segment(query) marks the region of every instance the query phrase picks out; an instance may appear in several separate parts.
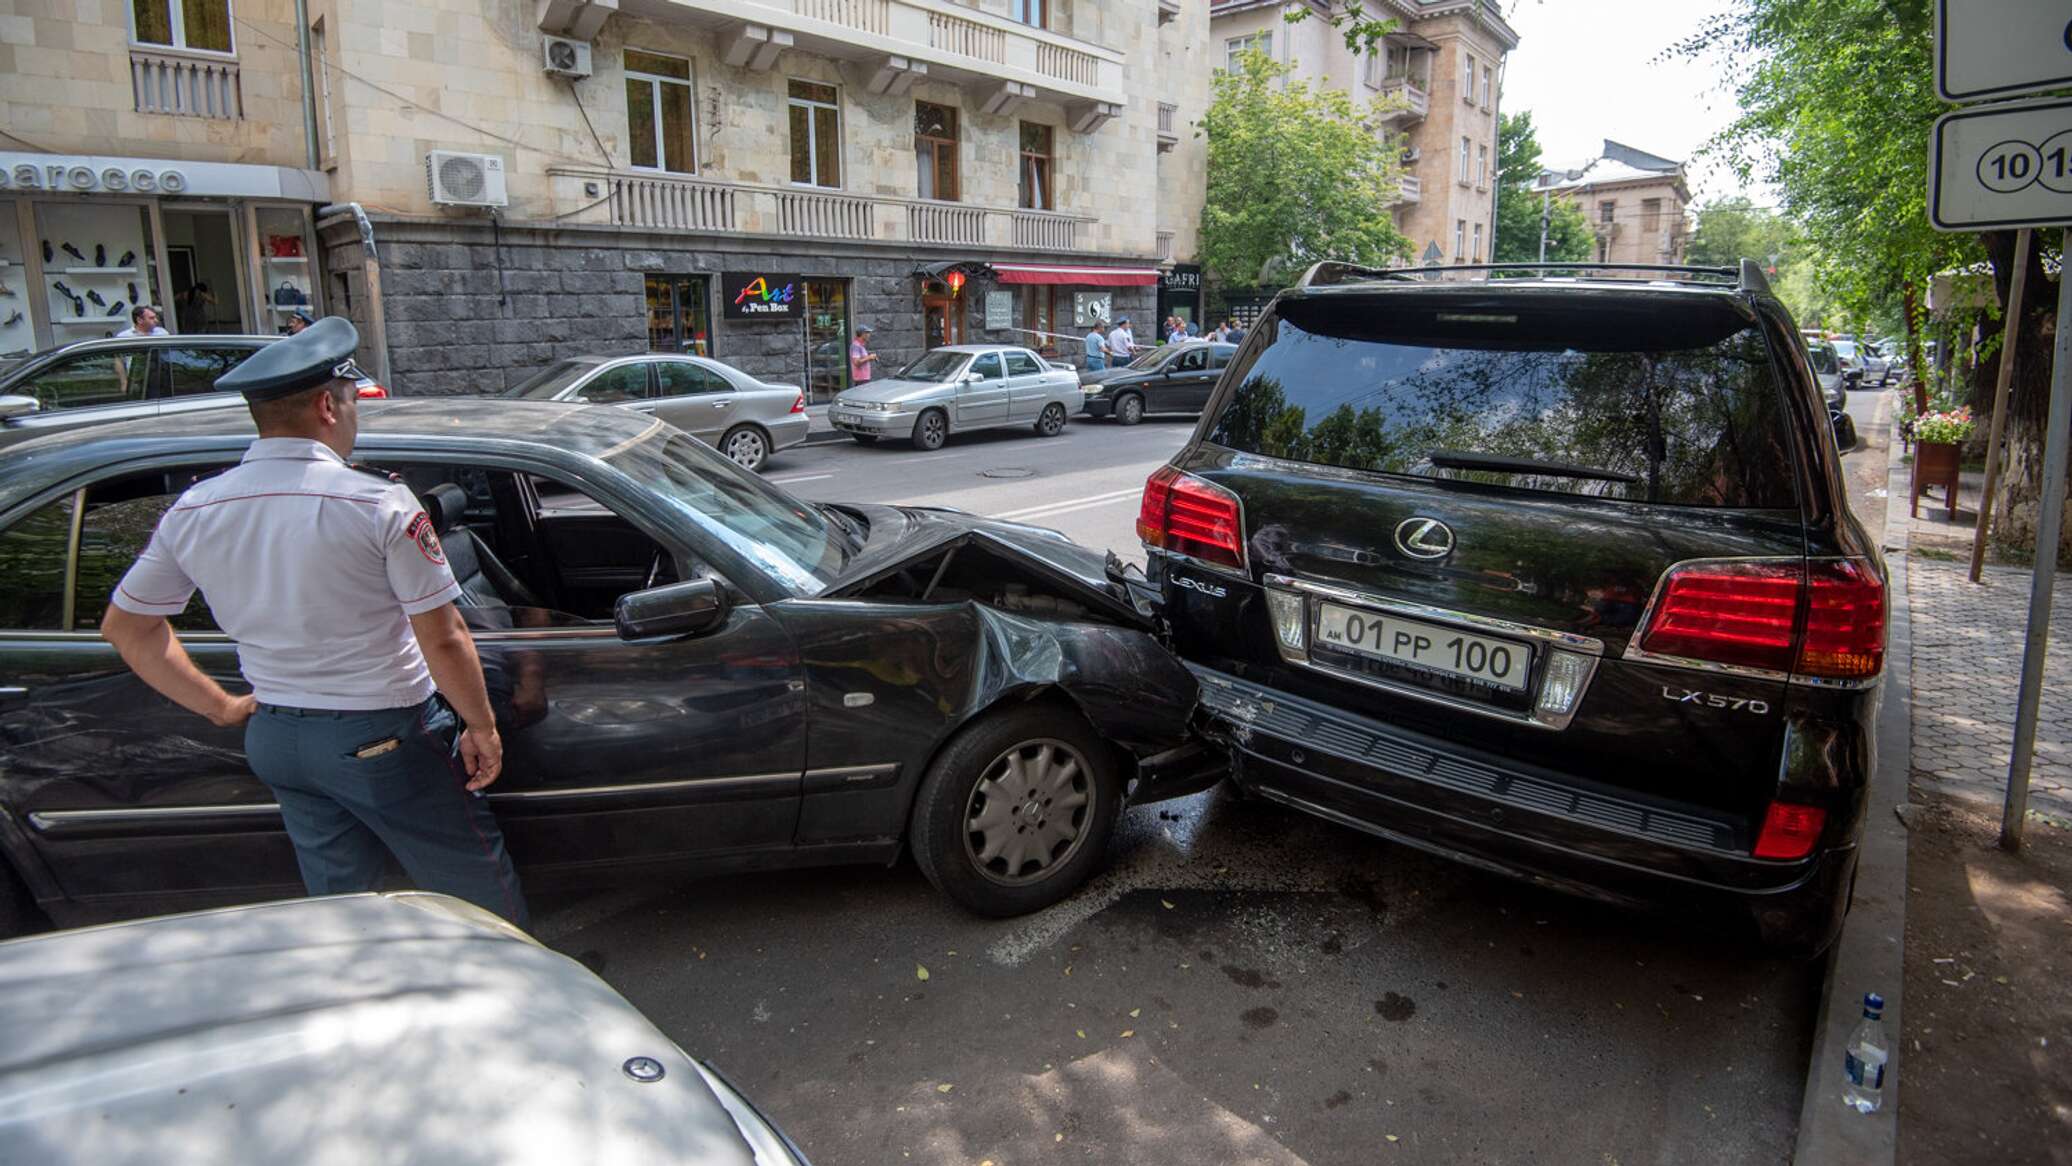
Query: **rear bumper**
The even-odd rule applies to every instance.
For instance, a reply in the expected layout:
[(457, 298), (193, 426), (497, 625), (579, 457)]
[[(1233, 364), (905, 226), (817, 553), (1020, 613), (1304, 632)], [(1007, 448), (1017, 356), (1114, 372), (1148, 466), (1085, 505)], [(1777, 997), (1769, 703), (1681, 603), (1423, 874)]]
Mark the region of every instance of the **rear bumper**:
[(1827, 849), (1799, 862), (1758, 861), (1735, 845), (1731, 824), (1642, 800), (1564, 786), (1538, 776), (1440, 752), (1425, 738), (1213, 670), (1194, 666), (1211, 732), (1233, 749), (1233, 779), (1241, 788), (1317, 816), (1476, 867), (1589, 898), (1640, 908), (1733, 913), (1751, 918), (1765, 943), (1810, 952), (1824, 948), (1838, 929), (1855, 857), (1853, 845)]
[(811, 430), (810, 416), (802, 414), (792, 414), (766, 424), (771, 439), (772, 453), (805, 442)]

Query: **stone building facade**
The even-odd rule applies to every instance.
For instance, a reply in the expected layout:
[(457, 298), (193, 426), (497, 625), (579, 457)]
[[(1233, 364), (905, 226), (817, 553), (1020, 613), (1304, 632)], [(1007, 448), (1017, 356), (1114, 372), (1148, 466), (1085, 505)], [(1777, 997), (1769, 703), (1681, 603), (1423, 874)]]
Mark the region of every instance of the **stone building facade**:
[[(179, 222), (145, 211), (141, 297), (194, 304), (198, 269), (235, 273), (240, 313), (194, 309), (179, 330), (271, 331), (294, 306), (355, 317), (398, 393), (500, 391), (554, 358), (655, 349), (702, 352), (824, 398), (847, 383), (846, 339), (865, 322), (892, 365), (947, 341), (1020, 341), (1069, 355), (1090, 313), (1130, 312), (1149, 335), (1155, 310), (1199, 311), (1187, 288), (1205, 180), (1205, 148), (1194, 128), (1207, 101), (1208, 11), (1179, 0), (721, 0), (349, 0), (136, 0), (132, 6), (20, 0), (0, 28), (17, 68), (0, 70), (0, 116), (33, 168), (59, 156), (96, 172), (208, 163), (254, 168), (223, 186), (236, 229), (166, 246)], [(47, 200), (69, 199), (107, 210), (116, 191), (0, 189), (0, 260), (39, 249)], [(305, 223), (301, 242), (236, 199), (260, 174)], [(201, 27), (203, 44), (140, 45), (154, 5), (189, 16), (166, 40)], [(34, 346), (79, 337), (38, 316)]]
[(1588, 218), (1595, 237), (1597, 262), (1668, 265), (1684, 263), (1692, 224), (1687, 210), (1691, 199), (1683, 164), (1607, 139), (1599, 156), (1573, 168), (1543, 171), (1532, 188), (1535, 198), (1544, 193), (1573, 202)]
[(1349, 51), (1340, 32), (1324, 19), (1286, 20), (1288, 10), (1306, 6), (1318, 17), (1334, 12), (1332, 0), (1211, 0), (1211, 38), (1216, 67), (1225, 67), (1238, 52), (1253, 47), (1291, 68), (1291, 76), (1314, 87), (1343, 90), (1361, 102), (1390, 97), (1399, 108), (1389, 114), (1385, 130), (1401, 143), (1406, 164), (1401, 199), (1394, 212), (1398, 228), (1411, 240), (1414, 261), (1448, 263), (1486, 262), (1493, 245), (1499, 108), (1504, 61), (1520, 41), (1491, 0), (1367, 0), (1365, 15), (1396, 20), (1396, 28), (1368, 55)]

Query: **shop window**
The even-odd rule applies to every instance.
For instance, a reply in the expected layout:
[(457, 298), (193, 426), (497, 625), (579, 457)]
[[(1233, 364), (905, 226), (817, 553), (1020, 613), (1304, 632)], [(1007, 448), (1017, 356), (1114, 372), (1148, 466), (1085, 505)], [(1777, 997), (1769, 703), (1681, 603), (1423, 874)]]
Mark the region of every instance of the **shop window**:
[(28, 354), (38, 347), (27, 297), (22, 294), (25, 251), (20, 244), (17, 225), (19, 221), (17, 203), (0, 199), (0, 360)]
[(915, 132), (919, 198), (955, 201), (959, 199), (958, 144), (957, 109), (918, 100), (915, 105)]
[(710, 357), (713, 353), (709, 311), (709, 276), (650, 275), (645, 278), (649, 349), (658, 352), (677, 352)]
[(840, 186), (840, 141), (838, 91), (834, 86), (796, 80), (789, 82), (789, 114), (791, 169), (791, 182), (798, 184), (833, 188)]
[[(318, 287), (311, 257), (314, 250), (310, 236), (308, 216), (301, 207), (263, 206), (254, 208), (262, 275), (261, 292), (266, 331), (284, 332), (289, 318), (296, 310), (308, 311), (313, 317), (322, 315), (317, 300)], [(168, 236), (171, 241), (172, 227), (169, 219)]]
[(690, 61), (629, 48), (624, 54), (630, 160), (632, 167), (682, 173), (695, 172), (694, 121)]
[(132, 33), (136, 43), (224, 53), (234, 52), (230, 0), (132, 0)]
[(1021, 323), (1025, 334), (1009, 338), (1025, 344), (1032, 348), (1047, 352), (1056, 352), (1059, 337), (1052, 335), (1055, 330), (1054, 288), (1045, 286), (1029, 286), (1021, 290)]
[(1051, 210), (1054, 198), (1053, 183), (1053, 127), (1024, 121), (1020, 123), (1020, 158), (1019, 207), (1026, 209)]
[(62, 203), (38, 203), (35, 207), (37, 238), (32, 245), (41, 249), (45, 309), (57, 343), (63, 343), (108, 335), (129, 326), (129, 310), (137, 303), (152, 303), (157, 282), (152, 251), (148, 208), (121, 204), (98, 204), (82, 200)]

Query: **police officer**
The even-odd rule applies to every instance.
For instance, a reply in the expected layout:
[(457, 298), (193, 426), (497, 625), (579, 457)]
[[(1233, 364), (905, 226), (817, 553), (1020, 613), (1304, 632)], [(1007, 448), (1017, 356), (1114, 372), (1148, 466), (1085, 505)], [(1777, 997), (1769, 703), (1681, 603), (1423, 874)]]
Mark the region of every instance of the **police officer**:
[[(260, 434), (238, 467), (191, 487), (166, 511), (145, 551), (120, 582), (102, 622), (102, 632), (141, 679), (169, 699), (225, 728), (244, 725), (247, 761), (277, 797), (308, 892), (320, 894), (373, 890), (391, 852), (420, 888), (457, 895), (523, 926), (528, 912), (502, 837), (481, 793), (500, 773), (502, 749), (476, 651), (454, 601), (460, 593), (430, 521), (408, 488), (345, 462), (357, 436), (357, 330), (344, 318), (330, 317), (263, 349), (216, 382), (219, 390), (243, 392)], [(197, 668), (167, 624), (200, 588), (216, 621), (234, 640), (251, 695), (232, 696)]]

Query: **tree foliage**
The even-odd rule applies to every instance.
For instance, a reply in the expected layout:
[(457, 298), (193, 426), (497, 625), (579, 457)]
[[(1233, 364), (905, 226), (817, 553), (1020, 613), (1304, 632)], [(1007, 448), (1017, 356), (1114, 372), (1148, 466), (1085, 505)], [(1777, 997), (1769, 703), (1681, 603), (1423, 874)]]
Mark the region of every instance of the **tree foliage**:
[(1401, 160), (1378, 117), (1390, 107), (1382, 100), (1362, 105), (1338, 89), (1315, 90), (1288, 77), (1289, 70), (1256, 51), (1243, 54), (1236, 70), (1217, 73), (1210, 105), (1202, 121), (1208, 149), (1207, 191), (1202, 220), (1202, 262), (1212, 278), (1230, 287), (1269, 284), (1321, 259), (1380, 265), (1408, 257), (1410, 244), (1395, 226), (1390, 208), (1398, 200)]
[(1495, 263), (1538, 262), (1543, 214), (1547, 217), (1547, 261), (1579, 262), (1591, 258), (1594, 242), (1585, 212), (1571, 201), (1534, 194), (1531, 187), (1542, 170), (1541, 152), (1530, 110), (1499, 116), (1497, 213), (1491, 259)]

